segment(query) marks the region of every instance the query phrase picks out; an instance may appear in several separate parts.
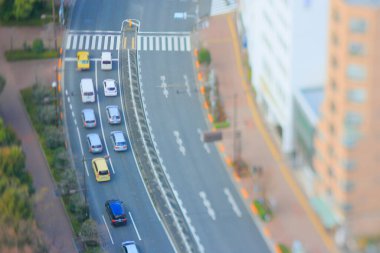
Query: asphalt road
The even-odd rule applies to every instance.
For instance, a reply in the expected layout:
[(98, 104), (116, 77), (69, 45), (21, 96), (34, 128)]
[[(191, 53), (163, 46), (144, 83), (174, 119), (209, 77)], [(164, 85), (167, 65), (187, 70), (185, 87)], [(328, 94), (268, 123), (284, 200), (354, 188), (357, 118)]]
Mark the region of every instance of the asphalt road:
[[(173, 252), (173, 248), (157, 215), (150, 201), (139, 172), (131, 149), (124, 153), (115, 153), (111, 146), (109, 134), (112, 130), (121, 130), (126, 134), (125, 118), (120, 126), (110, 126), (106, 121), (105, 106), (111, 104), (121, 105), (120, 95), (114, 98), (105, 97), (102, 87), (102, 81), (108, 77), (118, 80), (117, 63), (118, 58), (117, 39), (122, 21), (128, 18), (137, 19), (141, 22), (140, 37), (137, 44), (140, 54), (142, 89), (145, 98), (146, 110), (163, 164), (177, 193), (196, 236), (200, 239), (201, 248), (206, 252), (254, 252), (261, 253), (270, 252), (248, 211), (241, 200), (227, 174), (223, 163), (213, 144), (204, 145), (200, 140), (199, 132), (208, 129), (195, 85), (189, 33), (194, 28), (196, 2), (188, 0), (168, 0), (164, 1), (148, 0), (113, 1), (101, 0), (82, 0), (76, 2), (64, 45), (65, 52), (64, 77), (64, 94), (67, 124), (74, 161), (79, 173), (85, 176), (92, 217), (98, 221), (106, 251), (117, 252), (121, 242), (127, 240), (135, 240), (142, 252)], [(91, 71), (79, 72), (75, 70), (76, 63), (74, 59), (76, 51), (84, 48), (90, 52), (92, 59), (99, 58), (101, 51), (107, 50), (112, 52), (114, 60), (113, 71), (107, 72), (100, 70), (100, 62), (91, 61)], [(104, 210), (104, 202), (111, 197), (124, 200), (127, 208), (129, 221), (126, 227), (112, 228)], [(109, 166), (112, 162), (111, 182), (96, 183), (91, 167), (90, 160), (95, 157), (110, 154)], [(97, 102), (92, 104), (81, 103), (79, 86), (80, 78), (92, 78), (98, 89)], [(107, 149), (102, 154), (94, 155), (88, 153), (84, 135), (91, 132), (98, 133)], [(93, 108), (96, 112), (98, 125), (94, 130), (84, 129), (80, 120), (80, 111), (85, 108)], [(88, 171), (88, 177), (82, 164), (82, 149), (86, 160)], [(174, 18), (175, 13), (186, 13), (186, 18)]]

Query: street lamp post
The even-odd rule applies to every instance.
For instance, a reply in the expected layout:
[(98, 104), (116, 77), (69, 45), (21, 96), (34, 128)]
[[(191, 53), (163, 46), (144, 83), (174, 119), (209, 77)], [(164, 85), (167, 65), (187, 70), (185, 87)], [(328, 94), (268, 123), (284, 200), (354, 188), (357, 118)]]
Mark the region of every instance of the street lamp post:
[(88, 217), (88, 204), (87, 191), (86, 178), (86, 174), (85, 170), (86, 166), (85, 164), (86, 162), (86, 158), (84, 154), (82, 156), (83, 173), (83, 190), (85, 202), (86, 212), (86, 217)]
[(55, 81), (52, 82), (52, 87), (54, 90), (54, 102), (55, 106), (56, 122), (56, 127), (58, 128), (59, 125), (58, 120), (59, 122), (58, 115), (58, 104), (57, 89), (57, 82)]

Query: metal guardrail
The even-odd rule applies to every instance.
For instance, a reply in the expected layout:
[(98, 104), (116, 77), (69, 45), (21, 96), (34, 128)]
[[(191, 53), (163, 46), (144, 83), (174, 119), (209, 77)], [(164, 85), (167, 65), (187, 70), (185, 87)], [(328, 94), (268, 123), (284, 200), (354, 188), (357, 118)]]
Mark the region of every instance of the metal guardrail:
[[(140, 171), (152, 201), (161, 220), (177, 252), (185, 252), (198, 253), (200, 250), (197, 243), (179, 204), (163, 169), (154, 145), (146, 118), (140, 89), (137, 53), (136, 48), (128, 49), (127, 45), (121, 43), (120, 48), (119, 55), (121, 79), (121, 85), (123, 86), (124, 106), (126, 110), (126, 119), (128, 127), (128, 132), (138, 165)], [(121, 38), (122, 42), (126, 38), (137, 37), (137, 27), (128, 25), (128, 23), (123, 23)]]

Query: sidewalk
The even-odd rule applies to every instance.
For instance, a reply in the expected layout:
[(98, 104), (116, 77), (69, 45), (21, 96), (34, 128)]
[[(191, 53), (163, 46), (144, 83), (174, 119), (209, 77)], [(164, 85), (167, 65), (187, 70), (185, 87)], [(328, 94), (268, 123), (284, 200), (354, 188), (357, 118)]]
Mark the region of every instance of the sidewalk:
[(43, 37), (47, 45), (53, 41), (48, 39), (49, 30), (42, 28), (12, 28), (0, 27), (0, 74), (4, 76), (7, 82), (4, 90), (0, 97), (0, 115), (4, 120), (6, 124), (11, 126), (15, 131), (18, 137), (22, 142), (22, 147), (26, 157), (26, 166), (33, 178), (33, 184), (36, 190), (34, 204), (34, 210), (35, 216), (38, 226), (42, 231), (48, 248), (48, 252), (56, 253), (63, 252), (77, 252), (73, 242), (73, 234), (69, 220), (65, 213), (63, 205), (59, 197), (54, 194), (55, 186), (53, 179), (50, 174), (48, 166), (39, 144), (38, 137), (35, 132), (29, 121), (21, 100), (20, 90), (33, 84), (37, 81), (44, 84), (49, 84), (53, 81), (55, 67), (57, 63), (57, 59), (51, 60), (25, 61), (9, 63), (5, 60), (4, 51), (10, 48), (10, 42), (12, 38), (14, 48), (20, 47), (24, 41), (30, 42), (37, 37)]
[[(210, 17), (210, 27), (200, 32), (200, 40), (202, 45), (211, 51), (212, 66), (215, 70), (219, 85), (219, 89), (227, 116), (232, 126), (233, 112), (233, 101), (230, 97), (237, 93), (237, 128), (241, 133), (242, 158), (246, 161), (249, 167), (256, 166), (261, 166), (264, 172), (262, 178), (268, 196), (275, 204), (273, 220), (264, 225), (263, 233), (276, 244), (281, 243), (290, 247), (295, 240), (300, 240), (308, 253), (317, 253), (338, 252), (332, 240), (322, 226), (296, 182), (292, 173), (278, 149), (263, 122), (256, 106), (250, 84), (244, 79), (245, 77), (240, 49), (240, 43), (237, 36), (233, 14)], [(251, 177), (240, 178), (235, 176), (234, 180), (240, 188), (241, 195), (249, 206), (254, 198), (253, 193), (254, 185)], [(233, 144), (231, 127), (223, 132), (224, 139), (219, 149), (231, 158)], [(227, 157), (226, 162), (230, 163), (231, 159)]]

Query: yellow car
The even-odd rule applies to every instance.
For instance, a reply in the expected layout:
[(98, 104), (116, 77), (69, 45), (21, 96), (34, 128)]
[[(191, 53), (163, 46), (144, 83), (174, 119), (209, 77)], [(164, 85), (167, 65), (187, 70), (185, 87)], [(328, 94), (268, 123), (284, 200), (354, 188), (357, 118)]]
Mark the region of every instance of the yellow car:
[(96, 179), (97, 183), (98, 182), (110, 181), (110, 173), (105, 159), (103, 158), (94, 158), (92, 161), (92, 165)]
[(89, 53), (90, 52), (84, 51), (80, 51), (78, 52), (77, 53), (77, 69), (80, 70), (88, 70), (90, 68)]

